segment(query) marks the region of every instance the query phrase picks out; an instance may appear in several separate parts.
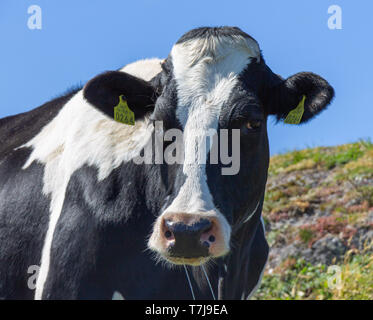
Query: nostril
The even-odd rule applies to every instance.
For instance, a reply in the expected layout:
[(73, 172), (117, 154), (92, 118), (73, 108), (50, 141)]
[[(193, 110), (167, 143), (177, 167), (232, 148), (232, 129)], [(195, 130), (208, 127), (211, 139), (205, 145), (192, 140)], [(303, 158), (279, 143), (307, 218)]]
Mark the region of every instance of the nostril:
[(175, 226), (175, 223), (169, 220), (165, 220), (165, 227), (166, 225), (167, 229), (170, 229), (167, 231), (173, 230)]

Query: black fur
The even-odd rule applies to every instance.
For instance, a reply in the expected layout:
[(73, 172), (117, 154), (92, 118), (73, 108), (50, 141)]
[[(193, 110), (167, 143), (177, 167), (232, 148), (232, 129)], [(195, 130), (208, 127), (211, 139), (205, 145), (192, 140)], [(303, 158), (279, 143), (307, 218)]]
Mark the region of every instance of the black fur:
[(327, 105), (329, 105), (334, 96), (334, 90), (326, 80), (315, 74), (310, 72), (302, 72), (294, 75), (281, 82), (281, 83), (270, 90), (269, 106), (268, 113), (276, 115), (277, 119), (280, 120), (286, 118), (289, 112), (296, 107), (304, 95), (306, 96), (304, 107), (304, 113), (301, 120), (301, 124), (308, 121), (325, 109)]
[(28, 281), (31, 275), (27, 273), (30, 266), (40, 264), (42, 247), (46, 233), (48, 224), (50, 199), (42, 194), (43, 184), (43, 166), (37, 163), (33, 163), (29, 168), (23, 171), (21, 169), (28, 158), (31, 150), (23, 148), (19, 150), (11, 152), (7, 156), (2, 158), (0, 165), (0, 174), (1, 178), (0, 187), (0, 293), (0, 299), (33, 299), (34, 292), (28, 289)]
[(202, 38), (217, 37), (218, 37), (241, 36), (246, 38), (250, 38), (256, 42), (256, 40), (246, 33), (237, 27), (222, 26), (224, 27), (202, 27), (194, 29), (184, 34), (175, 44), (179, 44), (190, 40)]
[(130, 109), (135, 113), (136, 119), (140, 119), (154, 110), (154, 105), (156, 98), (156, 94), (154, 88), (147, 82), (141, 79), (135, 77), (124, 72), (116, 71), (110, 71), (99, 75), (91, 80), (85, 85), (83, 90), (84, 98), (102, 112), (112, 119), (114, 118), (114, 108), (119, 102), (119, 96), (123, 94), (126, 98)]
[(79, 89), (77, 88), (53, 100), (48, 102), (37, 108), (31, 111), (16, 115), (0, 119), (0, 162), (2, 157), (4, 157), (15, 148), (20, 146), (26, 143), (33, 137), (38, 134), (41, 129), (55, 117), (60, 110), (66, 103)]

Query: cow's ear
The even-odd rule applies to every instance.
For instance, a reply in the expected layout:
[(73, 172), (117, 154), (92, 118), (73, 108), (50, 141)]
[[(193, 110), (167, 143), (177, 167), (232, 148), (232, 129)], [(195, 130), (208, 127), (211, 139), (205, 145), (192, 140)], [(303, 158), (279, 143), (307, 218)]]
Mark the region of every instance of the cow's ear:
[(154, 87), (148, 82), (124, 72), (116, 71), (110, 71), (99, 75), (89, 81), (83, 88), (83, 96), (89, 103), (108, 116), (113, 119), (114, 117), (114, 108), (118, 105), (121, 96), (124, 96), (129, 108), (134, 114), (136, 119), (142, 118), (145, 114), (153, 112), (156, 96)]
[(283, 79), (276, 83), (278, 84), (270, 89), (269, 88), (267, 104), (266, 105), (268, 114), (271, 114), (276, 116), (278, 120), (283, 120), (287, 123), (294, 124), (303, 123), (308, 121), (325, 109), (334, 96), (334, 90), (326, 80), (316, 74), (308, 72), (303, 72), (293, 75), (285, 80)]

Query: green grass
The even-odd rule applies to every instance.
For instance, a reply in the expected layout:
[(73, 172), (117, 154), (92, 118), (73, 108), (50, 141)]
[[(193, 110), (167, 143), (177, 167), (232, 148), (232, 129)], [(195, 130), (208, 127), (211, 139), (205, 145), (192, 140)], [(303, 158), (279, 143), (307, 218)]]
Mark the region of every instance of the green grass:
[[(346, 164), (352, 161), (355, 161), (364, 155), (367, 150), (373, 150), (373, 143), (369, 140), (360, 140), (359, 142), (343, 145), (336, 147), (319, 147), (311, 149), (297, 150), (284, 154), (272, 157), (271, 162), (271, 166), (269, 170), (270, 174), (277, 174), (292, 167), (297, 169), (299, 168), (295, 165), (303, 164), (302, 163), (308, 167), (317, 166), (321, 166), (330, 169)], [(299, 169), (303, 169), (301, 165)]]
[(303, 243), (308, 244), (314, 237), (314, 233), (311, 229), (307, 228), (301, 228), (299, 231), (299, 237), (300, 239)]
[[(373, 300), (373, 256), (368, 254), (363, 254), (354, 256), (338, 266), (340, 269), (340, 277), (332, 270), (328, 270), (328, 267), (324, 265), (312, 265), (301, 259), (290, 259), (284, 262), (280, 268), (272, 274), (266, 274), (263, 278), (261, 286), (253, 298), (261, 300), (296, 300), (300, 299), (337, 300), (354, 300), (358, 299), (369, 300)], [(340, 282), (333, 281), (333, 279), (340, 279)]]

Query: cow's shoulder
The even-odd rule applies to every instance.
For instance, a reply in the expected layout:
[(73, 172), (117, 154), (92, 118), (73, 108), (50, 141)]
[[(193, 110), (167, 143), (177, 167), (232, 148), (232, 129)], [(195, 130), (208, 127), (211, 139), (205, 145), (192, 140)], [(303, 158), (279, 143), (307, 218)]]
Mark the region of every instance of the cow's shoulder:
[(7, 154), (16, 148), (24, 144), (38, 134), (46, 124), (48, 124), (58, 113), (63, 107), (80, 88), (76, 88), (71, 90), (33, 110), (23, 113), (7, 117), (0, 119), (0, 159), (4, 158)]
[[(22, 146), (37, 148), (34, 142), (37, 141), (40, 148), (43, 144), (43, 150), (49, 146), (54, 150), (58, 141), (53, 141), (55, 137), (59, 140), (74, 129), (81, 132), (81, 127), (86, 127), (90, 128), (99, 122), (99, 128), (110, 128), (109, 132), (102, 130), (95, 130), (96, 134), (100, 136), (98, 140), (104, 142), (106, 152), (107, 145), (117, 147), (117, 145), (130, 138), (144, 125), (144, 121), (138, 121), (137, 125), (133, 128), (116, 123), (95, 110), (88, 102), (79, 95), (80, 88), (76, 88), (54, 99), (31, 111), (16, 115), (0, 119), (0, 161), (10, 152)], [(120, 71), (127, 73), (147, 81), (151, 79), (162, 71), (161, 66), (162, 60), (157, 58), (138, 60), (125, 66)], [(72, 122), (81, 124), (76, 126), (72, 126)], [(115, 137), (114, 141), (108, 141)], [(127, 157), (121, 155), (122, 159)], [(49, 134), (44, 134), (46, 130)], [(76, 135), (81, 137), (81, 133)], [(125, 149), (126, 153), (130, 150)], [(113, 130), (116, 131), (114, 135)]]

